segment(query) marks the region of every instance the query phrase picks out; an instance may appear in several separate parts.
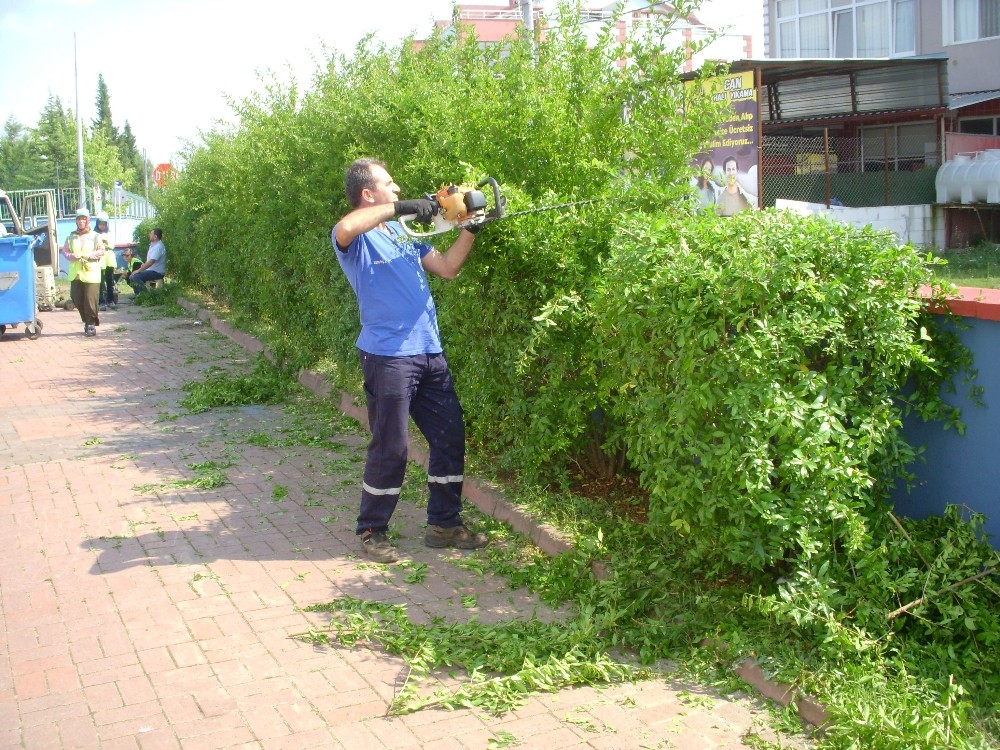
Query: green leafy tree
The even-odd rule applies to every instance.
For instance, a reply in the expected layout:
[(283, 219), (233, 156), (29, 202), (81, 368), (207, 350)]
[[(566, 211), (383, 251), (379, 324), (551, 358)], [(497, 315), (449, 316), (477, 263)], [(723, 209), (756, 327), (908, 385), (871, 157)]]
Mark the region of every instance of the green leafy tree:
[(134, 168), (122, 166), (120, 151), (114, 143), (108, 140), (106, 132), (98, 129), (84, 144), (84, 157), (85, 171), (91, 183), (107, 187), (112, 185), (117, 180), (121, 180), (128, 185), (135, 182), (135, 172)]
[(11, 116), (5, 123), (3, 134), (0, 138), (0, 188), (7, 190), (25, 190), (39, 187), (46, 183), (47, 164), (38, 158), (38, 145), (34, 133)]

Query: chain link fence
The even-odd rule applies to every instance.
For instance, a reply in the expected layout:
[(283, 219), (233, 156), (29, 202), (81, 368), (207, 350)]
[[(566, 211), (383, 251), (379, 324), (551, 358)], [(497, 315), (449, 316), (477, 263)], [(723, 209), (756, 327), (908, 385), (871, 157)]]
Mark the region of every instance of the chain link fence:
[(932, 124), (913, 126), (885, 126), (866, 128), (856, 137), (831, 137), (828, 131), (814, 137), (790, 136), (765, 136), (762, 140), (763, 207), (772, 207), (777, 199), (789, 199), (827, 205), (858, 207), (894, 205), (930, 204), (936, 202), (935, 178), (940, 162), (940, 147)]

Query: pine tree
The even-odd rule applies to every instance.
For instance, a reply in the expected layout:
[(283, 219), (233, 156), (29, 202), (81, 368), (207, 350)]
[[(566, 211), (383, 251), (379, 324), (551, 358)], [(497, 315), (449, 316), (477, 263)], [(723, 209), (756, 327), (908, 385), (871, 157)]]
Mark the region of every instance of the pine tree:
[(103, 74), (99, 74), (95, 104), (97, 115), (92, 124), (95, 133), (99, 131), (104, 132), (109, 142), (117, 144), (120, 135), (116, 127), (114, 126), (110, 103), (110, 95)]
[(76, 161), (75, 119), (72, 112), (64, 110), (60, 98), (50, 94), (34, 132), (38, 152), (48, 166), (48, 183), (58, 187), (73, 186)]

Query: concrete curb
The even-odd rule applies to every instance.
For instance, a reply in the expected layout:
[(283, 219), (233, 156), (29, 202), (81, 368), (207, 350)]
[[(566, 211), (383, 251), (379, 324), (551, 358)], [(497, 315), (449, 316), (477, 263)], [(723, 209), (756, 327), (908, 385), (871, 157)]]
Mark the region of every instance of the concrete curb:
[(785, 706), (794, 701), (797, 713), (800, 719), (822, 730), (829, 720), (829, 715), (821, 705), (811, 698), (797, 691), (789, 685), (772, 681), (767, 678), (763, 670), (751, 659), (747, 659), (734, 668), (735, 674), (752, 686), (764, 696)]
[[(572, 551), (572, 546), (566, 538), (550, 525), (538, 522), (523, 508), (507, 500), (496, 487), (485, 481), (465, 476), (463, 496), (485, 514), (507, 524), (527, 538), (549, 556), (555, 556)], [(819, 703), (788, 685), (770, 680), (755, 660), (747, 659), (732, 669), (736, 674), (765, 697), (786, 706), (793, 701), (800, 720), (820, 729), (829, 721), (829, 714)], [(250, 352), (261, 353), (274, 363), (275, 358), (268, 348), (254, 337), (235, 328), (214, 314), (183, 298), (178, 298), (178, 304), (201, 320), (208, 323), (217, 331)], [(322, 375), (303, 368), (298, 374), (296, 381), (322, 399), (330, 398), (334, 391), (333, 387)], [(340, 392), (338, 408), (368, 429), (367, 410), (348, 392)], [(420, 437), (411, 433), (409, 451), (411, 458), (426, 469), (428, 462), (427, 448)], [(613, 572), (605, 562), (595, 560), (591, 565), (592, 574), (599, 579), (609, 579)]]

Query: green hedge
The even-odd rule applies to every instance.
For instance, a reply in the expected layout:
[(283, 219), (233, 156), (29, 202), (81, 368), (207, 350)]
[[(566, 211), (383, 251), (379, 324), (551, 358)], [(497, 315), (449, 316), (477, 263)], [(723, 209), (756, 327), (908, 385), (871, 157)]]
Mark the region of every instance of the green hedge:
[(603, 476), (633, 471), (650, 497), (650, 521), (695, 539), (695, 548), (757, 567), (810, 559), (831, 543), (860, 550), (884, 511), (882, 482), (900, 474), (914, 454), (898, 435), (900, 408), (892, 398), (913, 367), (927, 362), (915, 290), (932, 279), (925, 261), (887, 235), (764, 211), (727, 220), (691, 212), (687, 183), (690, 157), (713, 136), (719, 109), (696, 90), (677, 85), (681, 52), (663, 52), (666, 29), (620, 44), (608, 33), (593, 44), (568, 15), (533, 56), (524, 40), (482, 50), (474, 37), (440, 34), (419, 50), (362, 43), (352, 58), (333, 58), (307, 92), (274, 83), (238, 107), (239, 128), (210, 136), (190, 153), (180, 178), (164, 194), (160, 217), (171, 242), (171, 269), (182, 282), (207, 288), (288, 365), (318, 367), (339, 377), (339, 385), (358, 391), (356, 301), (333, 256), (330, 228), (347, 209), (342, 184), (344, 167), (361, 154), (383, 158), (407, 197), (435, 190), (443, 183), (497, 178), (509, 199), (508, 212), (580, 198), (599, 199), (581, 208), (526, 215), (485, 228), (459, 281), (432, 280), (447, 351), (457, 379), (474, 447), (495, 459), (496, 468), (556, 486), (575, 472)]

